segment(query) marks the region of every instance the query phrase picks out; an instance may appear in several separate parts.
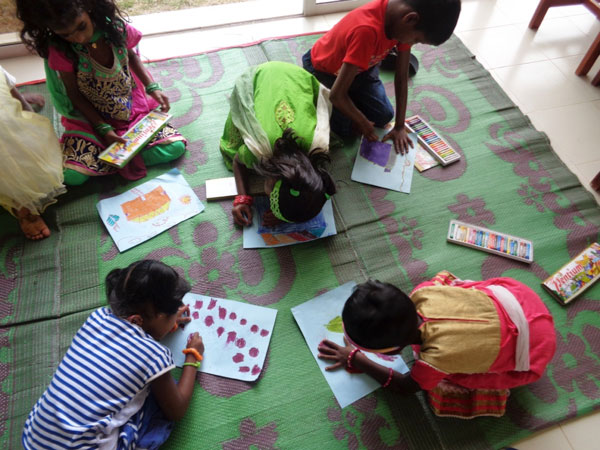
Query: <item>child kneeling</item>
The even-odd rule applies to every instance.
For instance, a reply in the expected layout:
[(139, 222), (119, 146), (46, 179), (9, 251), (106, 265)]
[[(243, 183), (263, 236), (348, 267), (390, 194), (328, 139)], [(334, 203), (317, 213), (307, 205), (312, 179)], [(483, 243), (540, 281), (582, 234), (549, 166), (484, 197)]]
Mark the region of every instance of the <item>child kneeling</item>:
[(22, 437), (22, 444), (26, 449), (49, 448), (136, 448), (155, 449), (165, 442), (171, 432), (172, 420), (178, 420), (185, 414), (193, 392), (196, 372), (204, 350), (202, 339), (197, 333), (190, 335), (187, 345), (185, 364), (180, 380), (177, 384), (169, 372), (175, 367), (171, 351), (158, 342), (167, 334), (191, 318), (183, 316), (190, 310), (182, 304), (182, 298), (190, 289), (189, 284), (170, 267), (158, 261), (142, 260), (124, 269), (116, 269), (107, 274), (106, 285), (109, 305), (93, 312), (77, 333), (53, 377), (52, 381), (27, 418)]
[[(503, 416), (510, 388), (528, 384), (540, 378), (555, 352), (556, 340), (552, 317), (540, 298), (527, 286), (511, 278), (495, 278), (484, 281), (462, 281), (447, 272), (441, 272), (432, 279), (417, 286), (409, 297), (391, 284), (371, 281), (359, 285), (346, 302), (342, 314), (346, 346), (342, 347), (328, 340), (319, 344), (319, 357), (335, 362), (327, 370), (343, 367), (351, 371), (364, 371), (385, 386), (406, 393), (426, 390), (432, 410), (438, 415), (468, 418), (486, 415)], [(406, 345), (413, 345), (416, 360), (410, 372), (404, 375), (375, 363), (363, 355), (361, 351), (390, 354), (398, 354)]]

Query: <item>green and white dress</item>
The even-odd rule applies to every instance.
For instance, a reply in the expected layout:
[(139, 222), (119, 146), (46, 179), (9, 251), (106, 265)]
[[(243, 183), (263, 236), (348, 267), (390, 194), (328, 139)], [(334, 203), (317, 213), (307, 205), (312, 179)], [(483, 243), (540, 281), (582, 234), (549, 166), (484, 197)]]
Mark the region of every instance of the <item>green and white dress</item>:
[(235, 154), (246, 167), (251, 168), (260, 160), (272, 157), (274, 142), (281, 137), (285, 129), (290, 128), (294, 130), (303, 149), (307, 151), (318, 147), (328, 152), (329, 144), (331, 104), (329, 100), (329, 90), (320, 84), (314, 76), (300, 67), (289, 63), (273, 61), (250, 68), (237, 79), (230, 100), (230, 110), (220, 142), (220, 149), (227, 167), (231, 170)]

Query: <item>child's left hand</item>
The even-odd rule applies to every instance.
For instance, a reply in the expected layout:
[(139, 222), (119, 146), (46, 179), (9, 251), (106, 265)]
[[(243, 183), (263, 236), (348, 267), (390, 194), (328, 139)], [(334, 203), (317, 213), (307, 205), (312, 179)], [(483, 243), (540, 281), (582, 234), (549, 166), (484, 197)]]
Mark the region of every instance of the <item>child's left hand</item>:
[(177, 314), (176, 320), (176, 324), (179, 328), (179, 326), (183, 327), (183, 326), (191, 321), (189, 305), (184, 305), (178, 309)]
[(156, 90), (152, 92), (149, 95), (160, 104), (161, 110), (161, 111), (166, 112), (168, 112), (170, 108), (170, 105), (168, 97), (160, 90)]
[(410, 139), (404, 127), (400, 128), (395, 127), (388, 133), (383, 137), (382, 141), (392, 140), (395, 150), (397, 154), (404, 154), (408, 153), (410, 147), (413, 147), (413, 143)]
[(341, 367), (346, 367), (347, 363), (348, 357), (353, 348), (344, 337), (345, 346), (341, 346), (329, 340), (323, 340), (318, 347), (319, 352), (318, 357), (322, 359), (333, 361), (333, 364), (324, 369), (328, 371), (337, 369)]

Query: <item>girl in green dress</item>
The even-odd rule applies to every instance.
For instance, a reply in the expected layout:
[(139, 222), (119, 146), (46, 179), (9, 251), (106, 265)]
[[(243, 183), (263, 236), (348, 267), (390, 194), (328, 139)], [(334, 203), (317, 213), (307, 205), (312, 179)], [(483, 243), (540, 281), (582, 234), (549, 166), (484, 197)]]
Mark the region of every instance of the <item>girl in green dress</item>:
[(220, 149), (227, 167), (234, 172), (238, 194), (235, 199), (232, 213), (235, 223), (244, 226), (252, 224), (252, 197), (247, 194), (248, 171), (252, 170), (265, 178), (265, 190), (270, 198), (271, 214), (265, 217), (265, 225), (273, 225), (280, 221), (289, 222), (304, 222), (316, 216), (321, 210), (324, 204), (336, 190), (334, 182), (324, 166), (329, 160), (329, 118), (331, 110), (327, 89), (321, 86), (314, 76), (297, 66), (288, 63), (272, 61), (250, 68), (238, 78), (231, 96), (231, 107), (220, 143)]

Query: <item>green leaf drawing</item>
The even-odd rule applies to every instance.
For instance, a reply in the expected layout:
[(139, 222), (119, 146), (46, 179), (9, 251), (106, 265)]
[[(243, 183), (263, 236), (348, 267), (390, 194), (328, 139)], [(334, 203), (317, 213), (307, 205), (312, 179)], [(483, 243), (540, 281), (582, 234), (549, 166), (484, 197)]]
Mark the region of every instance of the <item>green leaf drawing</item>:
[(326, 326), (327, 330), (338, 333), (343, 333), (342, 320), (341, 316), (337, 316), (331, 320)]

